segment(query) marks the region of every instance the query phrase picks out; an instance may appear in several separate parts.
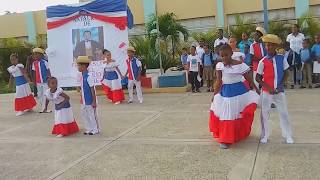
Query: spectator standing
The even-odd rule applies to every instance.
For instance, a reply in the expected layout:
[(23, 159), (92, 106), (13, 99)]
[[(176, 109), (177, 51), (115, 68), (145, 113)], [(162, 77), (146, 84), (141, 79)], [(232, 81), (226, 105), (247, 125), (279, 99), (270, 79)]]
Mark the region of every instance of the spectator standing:
[(251, 61), (250, 46), (247, 44), (245, 44), (244, 49), (245, 58), (244, 59), (244, 63), (248, 65), (250, 68), (251, 66)]
[(199, 57), (200, 59), (204, 53), (204, 40), (202, 37), (198, 43), (200, 44), (196, 47), (196, 53)]
[(188, 56), (188, 52), (186, 47), (185, 47), (183, 48), (182, 49), (182, 55), (181, 53), (180, 60), (182, 65), (185, 71), (186, 69), (187, 71), (187, 64), (188, 64), (187, 60)]
[(302, 81), (300, 88), (306, 88), (307, 86), (310, 88), (312, 88), (312, 64), (311, 51), (309, 47), (309, 42), (306, 38), (303, 42), (303, 47), (300, 51), (301, 60), (302, 62), (302, 66), (301, 70), (303, 74)]
[(243, 33), (242, 34), (242, 39), (238, 45), (238, 47), (240, 50), (240, 52), (244, 53), (245, 49), (245, 46), (248, 45), (250, 47), (251, 44), (253, 43), (251, 39), (250, 41), (248, 34), (245, 32)]
[(320, 75), (320, 67), (319, 69), (320, 65), (320, 33), (316, 35), (315, 36), (315, 43), (312, 48), (311, 50), (313, 59), (314, 59), (314, 63), (313, 72), (315, 76), (316, 86), (314, 87), (319, 88), (320, 88), (320, 77), (319, 79)]
[(223, 29), (218, 29), (218, 37), (214, 42), (214, 46), (215, 48), (220, 45), (228, 44), (229, 39), (228, 41), (228, 39), (224, 37), (224, 34)]
[(206, 43), (204, 46), (204, 53), (201, 58), (201, 59), (203, 66), (203, 78), (204, 80), (207, 84), (207, 92), (211, 92), (213, 90), (214, 74), (215, 76), (214, 69), (215, 61), (217, 60), (217, 56), (214, 53), (213, 54)]
[(294, 65), (296, 65), (300, 54), (300, 50), (302, 49), (302, 45), (303, 41), (305, 38), (304, 34), (303, 34), (299, 32), (299, 28), (300, 28), (298, 24), (293, 24), (292, 29), (292, 33), (287, 36), (286, 41), (290, 43), (290, 48), (292, 51), (292, 56), (293, 54), (292, 61), (291, 66), (288, 72), (288, 82), (292, 90), (294, 87), (295, 82), (294, 80), (296, 75), (295, 74), (300, 70)]
[(190, 49), (191, 54), (189, 55), (187, 60), (188, 64), (188, 71), (190, 75), (191, 82), (192, 88), (192, 92), (195, 93), (200, 92), (200, 82), (198, 80), (198, 74), (200, 70), (200, 65), (201, 61), (197, 54), (196, 53), (196, 47), (192, 46)]

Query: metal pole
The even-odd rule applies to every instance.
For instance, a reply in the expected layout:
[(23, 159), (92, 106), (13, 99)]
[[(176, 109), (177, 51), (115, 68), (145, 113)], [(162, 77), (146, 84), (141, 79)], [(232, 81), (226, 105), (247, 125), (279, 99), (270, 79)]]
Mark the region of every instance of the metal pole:
[(263, 8), (264, 22), (264, 28), (266, 31), (267, 33), (269, 29), (268, 20), (269, 22), (268, 15), (268, 0), (263, 0)]
[(155, 0), (155, 6), (156, 20), (157, 36), (157, 41), (158, 55), (159, 57), (160, 71), (161, 76), (163, 73), (162, 58), (160, 47), (160, 33), (159, 22), (157, 12), (157, 0)]

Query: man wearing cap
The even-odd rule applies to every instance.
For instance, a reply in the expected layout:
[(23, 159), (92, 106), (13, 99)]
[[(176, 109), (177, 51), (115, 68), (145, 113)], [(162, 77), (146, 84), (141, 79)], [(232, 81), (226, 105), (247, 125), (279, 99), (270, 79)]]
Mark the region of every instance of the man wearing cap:
[(281, 129), (282, 129), (282, 135), (285, 139), (287, 144), (291, 144), (293, 143), (291, 126), (288, 113), (285, 95), (284, 90), (284, 84), (286, 73), (286, 71), (289, 67), (287, 60), (285, 59), (283, 55), (278, 55), (276, 51), (277, 47), (281, 44), (281, 40), (278, 36), (271, 34), (266, 34), (262, 39), (266, 46), (267, 55), (259, 62), (257, 69), (256, 81), (262, 86), (261, 101), (261, 122), (262, 126), (261, 143), (267, 143), (268, 139), (270, 135), (269, 122), (268, 124), (271, 107), (271, 104), (274, 103), (279, 113)]
[(41, 112), (43, 112), (46, 99), (45, 97), (45, 93), (48, 88), (47, 83), (47, 79), (51, 76), (48, 63), (47, 61), (43, 59), (44, 55), (44, 50), (40, 48), (34, 48), (33, 51), (33, 55), (34, 61), (32, 64), (33, 77), (36, 77), (32, 80), (34, 80), (34, 84), (36, 85), (38, 93), (38, 103), (41, 109), (40, 113)]
[(78, 67), (79, 73), (80, 71), (82, 75), (81, 78), (81, 105), (82, 103), (81, 109), (81, 113), (85, 123), (85, 130), (84, 134), (87, 135), (94, 135), (99, 133), (100, 132), (99, 127), (96, 109), (97, 108), (96, 95), (94, 83), (94, 79), (90, 76), (88, 71), (88, 67), (91, 61), (91, 59), (87, 56), (79, 56), (76, 61)]
[[(250, 46), (250, 53), (252, 57), (252, 63), (253, 77), (255, 77), (257, 73), (257, 69), (259, 62), (266, 54), (265, 46), (264, 45), (262, 41), (261, 42), (261, 37), (266, 33), (264, 29), (261, 27), (257, 27), (254, 36), (254, 41)], [(258, 82), (253, 78), (256, 86), (259, 87)]]
[(132, 48), (131, 46), (127, 48), (128, 59), (126, 61), (128, 70), (127, 71), (126, 76), (128, 76), (128, 84), (129, 98), (128, 103), (132, 103), (133, 101), (133, 87), (135, 84), (138, 99), (139, 103), (143, 103), (143, 101), (141, 85), (140, 77), (141, 77), (142, 66), (141, 62), (138, 58), (134, 57), (135, 50), (133, 46)]

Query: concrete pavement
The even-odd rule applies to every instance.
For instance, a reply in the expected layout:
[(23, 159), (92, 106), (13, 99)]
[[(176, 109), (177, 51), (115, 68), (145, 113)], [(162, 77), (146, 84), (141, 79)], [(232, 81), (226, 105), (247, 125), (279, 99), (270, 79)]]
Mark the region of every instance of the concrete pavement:
[[(116, 106), (105, 100), (103, 96), (99, 96), (99, 111), (101, 134), (94, 136), (85, 136), (80, 133), (64, 138), (57, 138), (50, 134), (53, 122), (53, 114), (46, 114), (30, 113), (16, 118), (12, 108), (13, 94), (0, 96), (0, 180), (44, 179), (71, 180), (110, 180), (178, 179), (197, 180), (209, 179), (262, 180), (271, 180), (320, 179), (320, 110), (320, 89), (290, 90), (286, 94), (294, 132), (295, 144), (291, 145), (284, 144), (281, 134), (278, 116), (275, 111), (271, 115), (272, 135), (269, 144), (258, 144), (260, 130), (259, 111), (257, 111), (252, 132), (248, 139), (233, 146), (227, 150), (221, 150), (208, 131), (208, 123), (211, 94), (207, 93), (195, 94), (188, 93), (180, 94), (144, 94), (145, 102), (142, 104), (123, 104)], [(83, 129), (83, 122), (80, 115), (79, 96), (74, 92), (68, 92), (72, 99), (72, 104), (77, 121), (81, 129)]]

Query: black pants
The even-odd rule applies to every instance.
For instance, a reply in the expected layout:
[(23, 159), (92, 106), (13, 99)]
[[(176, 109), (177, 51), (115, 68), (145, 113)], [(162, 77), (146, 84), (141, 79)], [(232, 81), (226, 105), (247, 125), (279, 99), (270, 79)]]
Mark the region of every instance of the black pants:
[(195, 90), (199, 90), (200, 86), (200, 84), (197, 78), (198, 74), (198, 72), (196, 72), (190, 71), (190, 76), (192, 88), (193, 92)]

